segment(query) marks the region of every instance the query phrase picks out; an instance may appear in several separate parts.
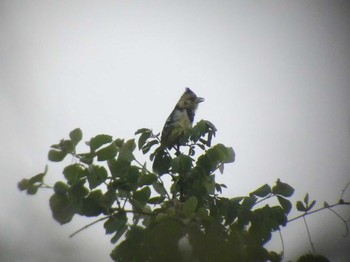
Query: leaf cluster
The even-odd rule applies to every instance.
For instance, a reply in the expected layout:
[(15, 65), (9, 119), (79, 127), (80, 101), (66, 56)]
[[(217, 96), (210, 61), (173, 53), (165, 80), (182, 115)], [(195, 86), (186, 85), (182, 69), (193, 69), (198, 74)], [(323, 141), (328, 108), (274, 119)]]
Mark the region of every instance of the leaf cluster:
[[(278, 179), (274, 185), (265, 184), (246, 196), (227, 198), (220, 196), (226, 185), (216, 182), (216, 175), (224, 173), (224, 166), (235, 161), (235, 153), (233, 149), (222, 144), (211, 144), (216, 132), (215, 125), (203, 119), (180, 137), (181, 146), (170, 150), (160, 144), (159, 134), (154, 134), (151, 129), (143, 128), (134, 132), (138, 139), (125, 140), (104, 134), (97, 135), (86, 142), (87, 150), (79, 153), (77, 147), (83, 139), (82, 131), (78, 127), (69, 133), (69, 137), (51, 146), (47, 159), (54, 162), (61, 162), (69, 155), (75, 160), (63, 168), (62, 179), (51, 186), (45, 184), (44, 179), (48, 172), (47, 167), (44, 172), (18, 183), (19, 190), (35, 195), (39, 188), (51, 188), (53, 193), (49, 200), (53, 218), (61, 224), (69, 223), (74, 216), (99, 217), (93, 224), (104, 220), (105, 233), (111, 235), (111, 242), (117, 245), (110, 255), (114, 261), (186, 261), (186, 255), (179, 246), (179, 240), (188, 239), (191, 261), (282, 261), (282, 254), (268, 251), (264, 246), (272, 237), (272, 233), (279, 230), (288, 223), (288, 215), (293, 207), (290, 198), (295, 191), (292, 187)], [(310, 202), (307, 194), (303, 202), (297, 201), (297, 209), (305, 214), (314, 207), (315, 201)], [(149, 158), (153, 165), (151, 172), (145, 163), (140, 163), (135, 157), (136, 148)], [(167, 185), (162, 181), (167, 175), (171, 180), (171, 185)], [(270, 205), (270, 198), (277, 198), (278, 204)]]

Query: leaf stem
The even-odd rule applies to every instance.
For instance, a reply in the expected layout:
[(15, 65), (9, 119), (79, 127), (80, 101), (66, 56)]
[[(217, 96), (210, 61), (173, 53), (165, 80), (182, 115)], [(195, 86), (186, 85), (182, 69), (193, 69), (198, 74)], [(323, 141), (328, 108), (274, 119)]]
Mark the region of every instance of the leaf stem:
[(312, 249), (312, 252), (315, 256), (315, 249), (312, 241), (311, 236), (307, 222), (305, 217), (306, 213), (303, 217), (303, 218), (307, 232), (310, 244)]
[(110, 218), (110, 214), (109, 216), (106, 216), (94, 221), (93, 222), (86, 225), (73, 233), (69, 236), (71, 238), (75, 236), (77, 234), (93, 225), (97, 223), (107, 219)]

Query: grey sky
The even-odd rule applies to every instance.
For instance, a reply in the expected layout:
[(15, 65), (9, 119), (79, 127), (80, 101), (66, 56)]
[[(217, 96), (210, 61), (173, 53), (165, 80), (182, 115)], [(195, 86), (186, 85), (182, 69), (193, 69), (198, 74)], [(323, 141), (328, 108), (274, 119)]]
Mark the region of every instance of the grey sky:
[[(76, 218), (70, 225), (61, 226), (52, 219), (48, 204), (49, 192), (41, 192), (35, 197), (29, 197), (17, 191), (16, 184), (20, 179), (41, 172), (46, 164), (49, 146), (68, 135), (69, 131), (77, 127), (82, 128), (86, 140), (100, 132), (127, 139), (140, 127), (148, 127), (158, 131), (187, 85), (206, 100), (200, 106), (195, 119), (209, 119), (219, 129), (215, 142), (234, 147), (237, 155), (236, 163), (226, 167), (224, 175), (218, 175), (217, 179), (227, 185), (226, 197), (246, 194), (265, 183), (273, 183), (278, 177), (296, 188), (295, 201), (302, 198), (307, 191), (320, 207), (325, 200), (337, 201), (342, 188), (350, 181), (350, 1), (4, 1), (0, 2), (0, 80), (1, 158), (2, 182), (0, 186), (0, 261), (111, 261), (108, 255), (112, 247), (100, 224), (68, 240), (68, 235), (91, 220)], [(316, 250), (331, 257), (333, 261), (344, 261), (349, 252), (350, 237), (343, 239), (344, 227), (333, 214), (326, 212), (308, 218)], [(311, 251), (302, 221), (296, 221), (283, 231), (287, 259), (293, 259), (295, 254)], [(49, 172), (52, 181), (59, 179), (62, 166), (50, 163)], [(282, 248), (277, 234), (270, 245), (278, 251)], [(350, 216), (349, 208), (338, 209), (346, 218)]]

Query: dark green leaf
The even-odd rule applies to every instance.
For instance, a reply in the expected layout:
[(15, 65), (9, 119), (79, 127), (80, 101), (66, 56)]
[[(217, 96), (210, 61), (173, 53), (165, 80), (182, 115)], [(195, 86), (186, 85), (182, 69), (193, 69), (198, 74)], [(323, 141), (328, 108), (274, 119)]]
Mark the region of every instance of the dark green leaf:
[(63, 160), (67, 154), (66, 152), (60, 151), (53, 149), (51, 149), (48, 154), (48, 159), (51, 161), (55, 162), (59, 162)]
[(168, 173), (171, 165), (171, 158), (169, 154), (164, 150), (159, 148), (155, 156), (153, 164), (153, 169), (158, 175), (162, 175)]
[(124, 234), (128, 229), (128, 227), (125, 223), (124, 225), (120, 227), (116, 234), (112, 237), (111, 242), (111, 243), (115, 244)]
[(115, 157), (117, 154), (118, 149), (115, 143), (112, 143), (106, 147), (103, 148), (97, 151), (96, 154), (97, 155), (98, 161), (104, 161)]
[(292, 205), (290, 201), (280, 196), (277, 196), (279, 202), (283, 209), (286, 214), (289, 214), (290, 210), (291, 212)]
[(139, 177), (138, 186), (141, 187), (145, 185), (152, 185), (156, 180), (157, 182), (157, 176), (155, 174), (151, 173), (149, 174), (143, 174)]
[(73, 164), (65, 167), (63, 171), (64, 177), (66, 178), (69, 185), (75, 184), (77, 182), (82, 178), (87, 176), (88, 175), (88, 171), (79, 164)]
[(136, 146), (134, 140), (132, 139), (124, 143), (118, 156), (118, 160), (122, 160), (130, 162), (135, 159), (132, 152), (133, 152)]
[(309, 199), (309, 195), (307, 192), (304, 198), (304, 202), (306, 205), (307, 207), (308, 205)]
[(63, 182), (61, 181), (59, 181), (55, 183), (54, 188), (54, 192), (57, 194), (66, 194), (68, 191), (69, 190), (69, 186)]
[(124, 177), (128, 174), (130, 166), (130, 162), (125, 160), (121, 160), (119, 159), (117, 160), (113, 159), (109, 159), (107, 163), (110, 171), (113, 178), (120, 177)]
[(32, 195), (36, 194), (38, 190), (39, 186), (31, 184), (30, 184), (28, 188), (27, 189), (27, 194)]
[(111, 234), (117, 231), (118, 231), (125, 226), (128, 220), (126, 214), (127, 213), (119, 213), (112, 216), (104, 223), (104, 227), (106, 231), (106, 234)]
[(208, 194), (213, 195), (215, 194), (215, 175), (210, 175), (212, 176), (207, 177), (205, 183), (204, 181), (204, 186)]
[(286, 183), (281, 182), (280, 179), (278, 179), (275, 186), (272, 189), (272, 193), (278, 195), (285, 196), (283, 197), (288, 197), (292, 196), (294, 192), (294, 188), (293, 188), (289, 185)]
[(135, 166), (130, 166), (127, 176), (127, 181), (130, 185), (132, 189), (132, 190), (136, 190), (138, 183), (139, 176), (140, 172), (139, 173), (139, 168)]
[(57, 194), (53, 194), (50, 199), (50, 206), (54, 219), (60, 223), (61, 224), (69, 223), (78, 209), (79, 208), (76, 202), (70, 201), (68, 199), (66, 195)]
[(82, 214), (88, 217), (97, 216), (101, 214), (103, 210), (103, 209), (100, 204), (100, 201), (102, 197), (102, 193), (101, 190), (93, 190), (95, 191), (91, 191), (87, 197), (83, 199), (81, 210)]
[(27, 190), (27, 189), (30, 185), (29, 180), (27, 179), (23, 179), (17, 184), (20, 191), (22, 191)]
[(297, 201), (296, 206), (297, 210), (302, 212), (306, 212), (307, 211), (304, 205), (301, 201)]
[(168, 193), (167, 192), (163, 184), (159, 182), (154, 182), (152, 186), (153, 186), (154, 190), (159, 194), (163, 196), (164, 196)]
[(96, 154), (94, 153), (84, 153), (76, 155), (80, 158), (79, 159), (81, 162), (89, 165), (93, 163), (93, 160)]
[(155, 205), (157, 204), (161, 204), (165, 199), (165, 197), (163, 196), (155, 196), (157, 197), (153, 197), (148, 200), (148, 203), (151, 204)]
[(43, 182), (43, 179), (45, 175), (45, 173), (41, 173), (39, 174), (34, 176), (29, 179), (29, 182), (30, 184), (41, 183)]
[(88, 195), (89, 191), (84, 185), (85, 183), (85, 179), (82, 179), (77, 183), (71, 186), (69, 191), (69, 195), (71, 199), (81, 200), (82, 199), (87, 195)]
[(193, 215), (197, 207), (198, 201), (196, 197), (194, 196), (190, 196), (185, 202), (183, 206), (183, 212), (186, 217), (191, 218), (192, 218)]
[(214, 147), (217, 147), (219, 149), (224, 156), (222, 159), (222, 162), (225, 163), (231, 163), (235, 161), (235, 153), (232, 147), (226, 147), (222, 144), (219, 144)]
[(216, 191), (220, 193), (221, 194), (222, 193), (222, 189), (220, 184), (216, 183), (215, 182), (215, 187)]
[(307, 209), (307, 211), (309, 211), (313, 208), (316, 203), (316, 202), (314, 199), (310, 204)]
[(152, 134), (151, 130), (147, 130), (149, 131), (142, 132), (141, 136), (139, 137), (138, 144), (138, 148), (141, 149), (146, 142), (151, 136)]
[(139, 134), (152, 132), (151, 129), (145, 128), (140, 128), (142, 129), (138, 129), (135, 133), (135, 135), (138, 135)]
[(251, 197), (253, 195), (260, 197), (264, 197), (268, 196), (271, 192), (271, 187), (267, 184), (266, 184), (262, 186), (251, 193), (250, 192)]
[(104, 182), (107, 179), (108, 175), (107, 170), (102, 166), (91, 165), (89, 168), (89, 172), (88, 179), (90, 189), (92, 189), (98, 186)]
[(77, 129), (72, 130), (69, 135), (72, 142), (75, 147), (81, 140), (82, 138), (82, 132), (80, 128), (75, 128)]
[(219, 167), (219, 171), (222, 175), (224, 172), (224, 164), (220, 164)]
[(151, 193), (151, 191), (149, 187), (147, 186), (143, 188), (142, 189), (135, 192), (134, 191), (133, 198), (135, 200), (139, 202), (141, 206), (144, 206), (148, 201), (150, 197)]
[(142, 148), (142, 150), (143, 154), (144, 154), (148, 153), (153, 146), (160, 143), (159, 142), (159, 141), (155, 139), (153, 140), (152, 140), (146, 143)]
[(100, 134), (90, 139), (89, 145), (91, 150), (91, 152), (95, 152), (95, 150), (101, 147), (103, 145), (112, 142), (112, 136), (104, 134)]
[(242, 204), (242, 206), (243, 206), (248, 209), (252, 209), (255, 204), (257, 200), (258, 199), (254, 196), (250, 196), (248, 197), (244, 197)]
[(75, 152), (73, 151), (75, 150), (74, 147), (73, 142), (70, 140), (66, 140), (62, 139), (59, 144), (60, 149), (64, 152), (69, 153)]
[(192, 161), (193, 161), (191, 157), (186, 155), (181, 154), (180, 156), (173, 158), (171, 162), (172, 170), (173, 173), (177, 173), (182, 174), (186, 173), (190, 171), (192, 166)]

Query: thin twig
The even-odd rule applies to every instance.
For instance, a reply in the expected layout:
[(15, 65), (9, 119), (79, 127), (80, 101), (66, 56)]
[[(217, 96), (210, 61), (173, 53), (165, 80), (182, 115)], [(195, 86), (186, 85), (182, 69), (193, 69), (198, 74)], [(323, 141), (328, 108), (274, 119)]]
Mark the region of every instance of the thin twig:
[(350, 205), (350, 202), (345, 202), (339, 203), (339, 202), (334, 204), (326, 206), (325, 206), (321, 208), (308, 212), (293, 218), (287, 221), (288, 223), (299, 219), (305, 216), (310, 215), (314, 213), (318, 212), (322, 210), (332, 208), (339, 205)]
[(341, 194), (340, 199), (343, 199), (343, 197), (346, 191), (348, 186), (350, 186), (350, 182), (346, 184), (346, 185), (343, 189)]
[(315, 255), (315, 249), (312, 241), (311, 236), (306, 220), (305, 216), (304, 215), (303, 218), (307, 231), (310, 244), (311, 245), (313, 254)]
[(285, 247), (283, 238), (282, 233), (280, 229), (278, 229), (278, 231), (280, 236), (282, 247), (282, 259), (283, 259), (285, 251)]
[(71, 238), (80, 232), (84, 230), (97, 223), (107, 219), (111, 217), (110, 216), (106, 216), (104, 217), (103, 217), (97, 220), (93, 221), (93, 222), (86, 225), (73, 233), (69, 236)]
[(337, 212), (330, 208), (327, 208), (334, 213), (339, 219), (341, 219), (344, 224), (345, 224), (346, 232), (347, 233), (343, 234), (343, 237), (345, 237), (349, 234), (349, 230), (347, 222), (342, 216), (341, 218), (341, 214), (340, 216)]

